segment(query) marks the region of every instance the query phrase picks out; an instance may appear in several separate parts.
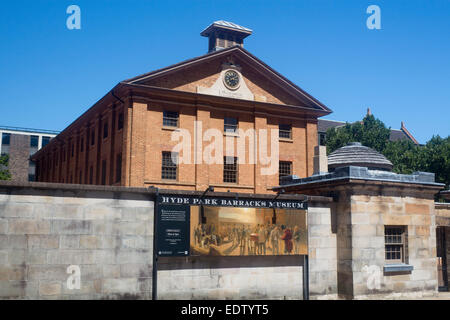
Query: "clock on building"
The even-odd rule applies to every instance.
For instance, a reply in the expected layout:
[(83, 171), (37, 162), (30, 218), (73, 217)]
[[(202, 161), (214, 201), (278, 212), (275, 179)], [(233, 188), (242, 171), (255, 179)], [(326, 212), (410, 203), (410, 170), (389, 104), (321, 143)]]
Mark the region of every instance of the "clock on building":
[(225, 86), (231, 90), (235, 90), (239, 87), (240, 81), (240, 77), (239, 73), (234, 70), (227, 70), (224, 74), (223, 79)]

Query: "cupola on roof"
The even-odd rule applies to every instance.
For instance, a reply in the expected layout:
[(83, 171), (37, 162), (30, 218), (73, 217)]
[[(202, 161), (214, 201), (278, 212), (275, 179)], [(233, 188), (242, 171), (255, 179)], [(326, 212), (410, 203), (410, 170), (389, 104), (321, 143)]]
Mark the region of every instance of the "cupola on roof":
[(393, 165), (385, 156), (378, 152), (368, 147), (364, 146), (358, 142), (352, 142), (347, 145), (338, 149), (330, 154), (328, 157), (328, 168), (330, 172), (335, 170), (337, 168), (350, 166), (367, 167), (368, 169), (377, 170), (392, 171)]
[(238, 45), (243, 47), (243, 39), (252, 34), (252, 30), (247, 28), (228, 21), (219, 20), (212, 23), (206, 29), (202, 31), (200, 35), (209, 38), (208, 52), (218, 51), (219, 50)]

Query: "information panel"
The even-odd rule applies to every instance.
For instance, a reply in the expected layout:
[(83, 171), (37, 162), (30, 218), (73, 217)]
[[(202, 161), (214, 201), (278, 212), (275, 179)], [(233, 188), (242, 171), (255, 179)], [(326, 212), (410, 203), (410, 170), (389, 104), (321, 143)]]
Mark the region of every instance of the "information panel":
[(158, 204), (157, 227), (157, 255), (162, 256), (180, 256), (199, 255), (222, 256), (279, 255), (307, 255), (307, 203), (303, 201), (287, 200), (265, 200), (248, 198), (244, 199), (236, 199), (213, 197), (202, 199), (186, 196), (161, 195)]
[(158, 256), (189, 256), (190, 211), (190, 205), (169, 205), (165, 204), (158, 206), (158, 217), (157, 248)]

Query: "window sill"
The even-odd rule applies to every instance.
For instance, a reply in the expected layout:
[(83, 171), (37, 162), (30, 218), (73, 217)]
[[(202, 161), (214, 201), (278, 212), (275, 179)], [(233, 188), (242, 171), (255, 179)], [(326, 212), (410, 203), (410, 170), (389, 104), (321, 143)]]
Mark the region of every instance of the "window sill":
[(177, 180), (163, 179), (161, 180), (145, 180), (144, 183), (147, 184), (155, 184), (168, 185), (172, 185), (189, 186), (193, 186), (197, 185), (195, 183), (187, 182), (181, 182)]
[(383, 269), (384, 273), (389, 273), (406, 272), (410, 272), (415, 268), (411, 265), (402, 263), (398, 263), (394, 264), (386, 264)]
[(246, 185), (240, 185), (237, 183), (223, 182), (225, 183), (220, 183), (212, 184), (210, 185), (214, 187), (229, 188), (248, 189), (254, 189), (254, 186)]
[(179, 130), (179, 127), (174, 127), (164, 126), (163, 125), (162, 130), (166, 130), (173, 131)]
[(279, 141), (284, 142), (293, 143), (293, 139), (285, 138), (279, 138)]
[(228, 132), (224, 132), (224, 134), (222, 135), (226, 136), (235, 137), (239, 137), (239, 134), (238, 133)]

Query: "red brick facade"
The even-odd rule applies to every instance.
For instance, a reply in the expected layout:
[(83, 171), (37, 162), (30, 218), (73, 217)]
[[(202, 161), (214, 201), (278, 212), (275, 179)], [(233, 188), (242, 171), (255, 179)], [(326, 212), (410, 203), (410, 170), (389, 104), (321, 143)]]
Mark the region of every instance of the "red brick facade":
[[(302, 177), (310, 176), (313, 172), (313, 154), (317, 141), (317, 118), (332, 112), (323, 105), (258, 60), (242, 48), (234, 47), (204, 56), (120, 83), (44, 148), (33, 157), (37, 162), (37, 181), (132, 186), (154, 186), (168, 189), (203, 190), (209, 186), (214, 186), (216, 191), (225, 191), (249, 193), (271, 193), (271, 188), (278, 185), (278, 173), (271, 175), (262, 175), (259, 161), (255, 164), (239, 163), (237, 183), (223, 183), (223, 164), (178, 164), (177, 180), (163, 180), (161, 176), (162, 151), (171, 151), (178, 142), (170, 140), (175, 128), (163, 127), (163, 111), (175, 111), (179, 113), (178, 127), (188, 130), (194, 141), (194, 121), (201, 121), (203, 132), (212, 128), (224, 131), (224, 118), (231, 116), (238, 119), (238, 127), (243, 130), (254, 129), (269, 129), (278, 129), (279, 123), (292, 125), (292, 139), (279, 139), (279, 161), (292, 161), (292, 173)], [(198, 86), (209, 88), (219, 79), (223, 65), (230, 58), (241, 67), (242, 80), (254, 96), (253, 101), (198, 93)], [(249, 153), (254, 151), (247, 141), (245, 153), (248, 160)], [(119, 130), (119, 115), (123, 116), (123, 128)], [(192, 140), (191, 147), (192, 158), (196, 151)], [(238, 137), (232, 137), (233, 142), (236, 148)], [(204, 149), (210, 142), (203, 142)]]

